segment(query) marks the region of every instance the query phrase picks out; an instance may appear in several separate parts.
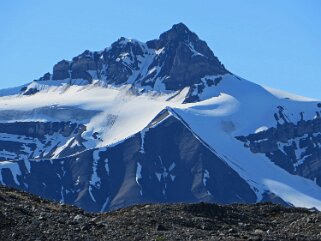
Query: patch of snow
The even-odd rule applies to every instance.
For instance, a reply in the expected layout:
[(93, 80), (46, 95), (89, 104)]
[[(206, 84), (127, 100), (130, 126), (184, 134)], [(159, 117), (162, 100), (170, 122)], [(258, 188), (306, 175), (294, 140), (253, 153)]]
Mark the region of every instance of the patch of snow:
[(171, 172), (176, 166), (177, 165), (173, 162), (168, 169), (169, 172)]
[(89, 190), (88, 188), (89, 194), (90, 196), (93, 201), (96, 202), (96, 199), (94, 197), (92, 193), (92, 186), (89, 186)]
[(258, 128), (257, 128), (254, 133), (257, 133), (265, 131), (269, 129), (267, 126), (262, 126)]
[(79, 185), (80, 183), (80, 176), (78, 176), (76, 182), (75, 181), (75, 186)]
[(100, 211), (101, 213), (104, 212), (104, 211), (106, 208), (109, 202), (109, 197), (107, 197), (106, 200), (102, 206), (102, 207)]
[(149, 70), (147, 74), (149, 74), (147, 75), (151, 74), (157, 70), (157, 67), (153, 67), (153, 68)]
[(75, 139), (71, 138), (66, 142), (62, 141), (59, 137), (59, 139), (57, 139), (57, 143), (61, 145), (62, 146), (58, 146), (54, 152), (52, 158), (58, 158), (60, 153), (70, 145), (70, 143)]
[(17, 95), (20, 94), (22, 88), (24, 88), (31, 84), (29, 83), (27, 83), (27, 84), (16, 87), (1, 89), (0, 90), (0, 97), (5, 96)]
[(141, 136), (141, 147), (139, 152), (143, 154), (145, 153), (144, 147), (145, 137), (146, 129), (145, 129), (140, 132)]
[(309, 101), (307, 102), (314, 101), (318, 101), (317, 99), (306, 97), (290, 93), (289, 93), (285, 91), (280, 90), (265, 86), (263, 86), (264, 88), (278, 98), (283, 99), (288, 99), (296, 101)]
[(5, 169), (9, 169), (12, 175), (14, 180), (17, 185), (20, 185), (18, 180), (17, 177), (22, 175), (20, 168), (17, 162), (7, 161), (0, 161), (0, 180), (1, 184), (4, 184), (2, 176), (2, 170)]
[(165, 47), (155, 50), (155, 54), (158, 55), (159, 55), (164, 51)]
[(141, 171), (142, 171), (142, 167), (140, 163), (138, 162), (137, 161), (136, 174), (136, 182), (140, 188), (140, 195), (142, 195), (142, 187), (139, 182), (139, 180), (143, 179), (142, 178)]
[(162, 173), (160, 173), (156, 172), (155, 174), (159, 182), (161, 181)]
[(206, 188), (207, 182), (207, 181), (210, 177), (208, 170), (205, 169), (204, 171), (203, 178), (203, 184)]
[(306, 187), (307, 191), (303, 192), (300, 192), (297, 188), (287, 184), (281, 181), (279, 181), (268, 179), (264, 179), (263, 182), (269, 189), (269, 190), (273, 190), (273, 193), (277, 194), (276, 195), (297, 207), (316, 208), (320, 210), (321, 210), (321, 203), (320, 199), (313, 197), (313, 195), (310, 195), (306, 192), (314, 192), (315, 190), (308, 188), (311, 181), (313, 184), (313, 181), (307, 180)]
[(109, 160), (107, 159), (105, 159), (105, 166), (106, 174), (109, 176), (110, 171), (109, 166)]
[(188, 45), (188, 46), (192, 52), (193, 53), (192, 57), (197, 56), (205, 56), (199, 52), (195, 50), (193, 43), (190, 42)]
[(98, 167), (98, 162), (100, 158), (100, 155), (99, 157), (100, 150), (95, 150), (93, 153), (93, 159), (92, 174), (90, 182), (89, 180), (90, 185), (91, 185), (99, 189), (100, 187), (101, 182), (101, 178), (98, 176), (97, 171)]
[(61, 197), (60, 202), (63, 203), (65, 202), (64, 192), (64, 188), (62, 184), (61, 186)]

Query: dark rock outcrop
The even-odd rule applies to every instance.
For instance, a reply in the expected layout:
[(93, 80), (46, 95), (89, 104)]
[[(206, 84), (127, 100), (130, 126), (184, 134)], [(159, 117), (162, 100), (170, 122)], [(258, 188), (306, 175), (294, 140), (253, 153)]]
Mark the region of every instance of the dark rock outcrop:
[(70, 69), (70, 63), (68, 61), (64, 60), (63, 60), (59, 62), (53, 67), (53, 74), (52, 79), (55, 80), (64, 80), (70, 78), (69, 67)]
[(289, 122), (286, 118), (284, 114), (275, 119), (278, 121), (283, 119), (282, 123), (278, 122), (276, 126), (260, 132), (246, 136), (238, 136), (236, 138), (243, 142), (245, 147), (249, 148), (254, 153), (263, 153), (274, 163), (291, 173), (305, 177), (315, 181), (321, 187), (321, 118), (317, 116), (315, 119), (309, 120), (305, 120), (302, 118), (296, 123)]
[(95, 72), (97, 71), (97, 67), (95, 62), (91, 56), (88, 56), (85, 54), (86, 52), (85, 53), (73, 59), (71, 66), (71, 78), (74, 79), (84, 79), (90, 81), (92, 80), (92, 76), (91, 76), (89, 71), (93, 71)]
[(164, 80), (167, 89), (172, 90), (178, 90), (184, 87), (200, 83), (201, 79), (207, 75), (221, 75), (227, 73), (227, 71), (204, 41), (200, 40), (196, 34), (191, 32), (184, 24), (180, 23), (175, 25), (168, 31), (160, 35), (159, 39), (146, 42), (148, 46), (155, 49), (160, 49), (164, 48), (164, 54), (162, 54), (158, 60), (158, 65), (163, 67), (159, 73), (159, 77), (169, 77)]

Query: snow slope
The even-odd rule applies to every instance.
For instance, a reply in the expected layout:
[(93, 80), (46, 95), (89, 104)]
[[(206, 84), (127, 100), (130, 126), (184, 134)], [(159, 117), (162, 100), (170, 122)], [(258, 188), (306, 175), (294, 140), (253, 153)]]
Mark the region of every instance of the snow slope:
[[(192, 131), (204, 141), (242, 177), (248, 182), (257, 195), (257, 201), (261, 200), (264, 192), (269, 191), (277, 195), (287, 202), (296, 206), (321, 208), (321, 187), (312, 181), (296, 175), (291, 174), (274, 164), (265, 155), (251, 153), (249, 149), (244, 148), (243, 143), (237, 140), (234, 136), (245, 135), (255, 133), (258, 129), (276, 126), (276, 121), (273, 114), (278, 111), (278, 106), (282, 106), (290, 120), (296, 123), (300, 118), (300, 112), (304, 110), (306, 118), (314, 119), (318, 101), (302, 98), (293, 98), (289, 99), (275, 95), (276, 91), (272, 91), (231, 74), (222, 75), (222, 79), (219, 85), (206, 88), (200, 96), (200, 102), (184, 104), (184, 99), (190, 89), (186, 88), (181, 91), (164, 94), (155, 91), (151, 91), (140, 94), (132, 90), (131, 85), (126, 85), (119, 87), (103, 86), (97, 82), (85, 86), (64, 84), (56, 85), (42, 85), (39, 92), (33, 95), (7, 95), (0, 97), (0, 119), (1, 112), (10, 110), (21, 111), (30, 111), (34, 109), (53, 106), (64, 107), (74, 107), (85, 111), (92, 110), (98, 113), (81, 123), (87, 126), (87, 130), (82, 134), (83, 138), (89, 140), (85, 144), (87, 148), (93, 148), (114, 145), (144, 129), (156, 115), (165, 108), (169, 107), (183, 120), (188, 124)], [(14, 176), (20, 175), (15, 165), (7, 162), (2, 162), (0, 168), (4, 167), (12, 169)], [(51, 121), (52, 117), (33, 115), (27, 121)], [(93, 132), (98, 134), (99, 139), (92, 139)], [(14, 121), (25, 121), (22, 119)], [(59, 117), (55, 119), (59, 122)]]
[[(85, 111), (97, 111), (98, 113), (90, 119), (81, 121), (87, 126), (87, 130), (84, 134), (84, 138), (89, 137), (95, 132), (99, 133), (101, 141), (94, 143), (87, 143), (87, 148), (101, 147), (115, 143), (138, 132), (146, 126), (154, 116), (167, 106), (177, 107), (181, 106), (188, 89), (184, 89), (179, 92), (175, 92), (168, 94), (163, 94), (156, 92), (148, 92), (144, 94), (137, 95), (131, 91), (131, 85), (122, 86), (118, 88), (110, 86), (106, 87), (96, 83), (84, 86), (78, 85), (71, 85), (67, 84), (55, 86), (42, 84), (40, 87), (41, 91), (33, 95), (11, 95), (0, 97), (0, 121), (4, 121), (1, 117), (1, 111), (31, 111), (35, 109), (54, 106), (65, 107), (72, 107), (82, 109)], [(28, 121), (49, 121), (53, 119), (48, 116), (40, 115), (33, 115), (28, 118)], [(13, 121), (27, 121), (16, 119)], [(61, 121), (58, 117), (55, 121)]]

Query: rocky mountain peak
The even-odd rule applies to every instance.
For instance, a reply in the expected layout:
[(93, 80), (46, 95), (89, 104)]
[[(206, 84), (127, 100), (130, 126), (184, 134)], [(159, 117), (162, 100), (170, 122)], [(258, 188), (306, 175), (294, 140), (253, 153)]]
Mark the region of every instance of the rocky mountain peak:
[(179, 23), (172, 26), (172, 28), (165, 32), (160, 35), (159, 39), (148, 41), (147, 45), (152, 48), (159, 49), (163, 47), (167, 47), (167, 49), (175, 50), (179, 48), (183, 47), (188, 50), (189, 49), (190, 54), (195, 55), (206, 57), (210, 59), (216, 58), (211, 50), (208, 46), (205, 41), (201, 40), (196, 33), (192, 32), (184, 23)]
[(148, 47), (156, 49), (164, 49), (164, 55), (160, 57), (162, 61), (162, 68), (159, 74), (165, 78), (163, 82), (166, 86), (166, 89), (173, 90), (178, 90), (188, 86), (193, 87), (196, 83), (197, 85), (202, 84), (201, 79), (206, 76), (215, 75), (222, 75), (228, 73), (228, 72), (208, 46), (206, 42), (202, 40), (194, 33), (187, 28), (183, 23), (176, 24), (169, 30), (160, 35), (159, 39), (153, 40), (147, 42)]
[[(172, 26), (172, 28), (160, 35), (158, 39), (150, 40), (145, 43), (132, 39), (121, 37), (107, 48), (102, 51), (86, 51), (69, 61), (64, 60), (57, 63), (53, 68), (53, 75), (47, 74), (38, 80), (41, 81), (52, 80), (65, 81), (75, 80), (80, 81), (84, 80), (89, 84), (95, 79), (103, 81), (108, 84), (117, 85), (131, 84), (140, 88), (142, 87), (146, 90), (162, 91), (176, 91), (188, 87), (195, 90), (195, 86), (204, 85), (201, 80), (207, 76), (216, 76), (226, 74), (228, 72), (205, 42), (202, 40), (183, 23), (179, 23)], [(197, 100), (197, 96), (189, 99)]]
[(173, 25), (171, 29), (165, 32), (160, 35), (160, 39), (166, 41), (182, 41), (199, 40), (198, 36), (188, 28), (185, 24), (181, 23), (179, 23), (174, 25)]

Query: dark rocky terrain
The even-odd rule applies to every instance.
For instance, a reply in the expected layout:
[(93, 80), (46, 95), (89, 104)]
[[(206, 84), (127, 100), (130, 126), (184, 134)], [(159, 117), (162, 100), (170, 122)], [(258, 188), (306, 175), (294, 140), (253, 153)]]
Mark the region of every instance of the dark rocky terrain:
[(159, 241), (164, 240), (320, 240), (321, 215), (318, 211), (299, 208), (283, 207), (279, 205), (268, 203), (263, 203), (252, 205), (239, 205), (235, 204), (226, 206), (202, 203), (196, 204), (158, 204), (134, 206), (109, 213), (98, 214), (88, 213), (75, 207), (51, 202), (26, 193), (5, 187), (0, 187), (0, 240), (155, 240)]

